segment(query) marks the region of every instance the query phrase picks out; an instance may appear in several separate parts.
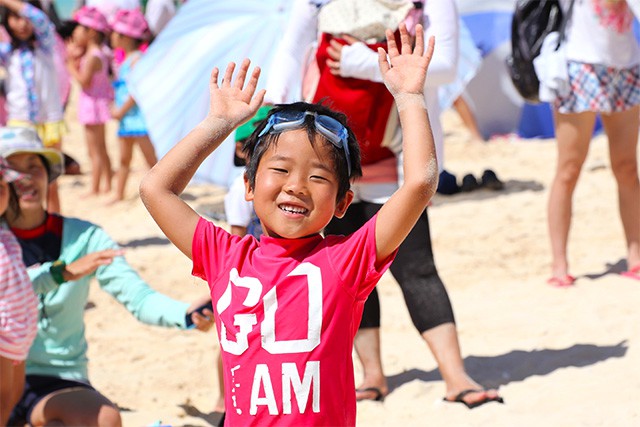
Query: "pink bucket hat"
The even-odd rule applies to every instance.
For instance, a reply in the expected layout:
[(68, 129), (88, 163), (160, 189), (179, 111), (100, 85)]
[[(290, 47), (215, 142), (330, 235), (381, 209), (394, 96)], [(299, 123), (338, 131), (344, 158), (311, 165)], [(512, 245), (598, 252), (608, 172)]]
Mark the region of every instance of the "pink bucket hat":
[(115, 15), (111, 25), (111, 31), (136, 39), (141, 40), (148, 39), (151, 35), (148, 25), (142, 13), (139, 9), (129, 9), (131, 10), (119, 9)]
[(73, 20), (82, 26), (90, 28), (103, 33), (108, 33), (110, 28), (107, 21), (106, 17), (95, 7), (84, 6), (76, 11), (73, 16)]

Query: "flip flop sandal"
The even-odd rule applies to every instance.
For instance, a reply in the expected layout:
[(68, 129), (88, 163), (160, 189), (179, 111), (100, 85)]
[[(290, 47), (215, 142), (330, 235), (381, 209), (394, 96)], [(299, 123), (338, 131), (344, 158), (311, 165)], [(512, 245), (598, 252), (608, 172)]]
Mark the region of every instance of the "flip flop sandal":
[(566, 275), (562, 277), (553, 277), (547, 280), (547, 284), (548, 284), (555, 287), (561, 288), (573, 286), (576, 279), (572, 276), (570, 275)]
[(465, 402), (464, 397), (471, 393), (481, 393), (487, 391), (482, 389), (468, 389), (461, 392), (452, 400), (445, 398), (442, 399), (446, 402), (453, 403), (460, 403), (464, 404), (467, 408), (472, 409), (483, 405), (490, 402), (496, 402), (504, 404), (504, 400), (501, 396), (491, 397), (487, 397), (475, 402)]

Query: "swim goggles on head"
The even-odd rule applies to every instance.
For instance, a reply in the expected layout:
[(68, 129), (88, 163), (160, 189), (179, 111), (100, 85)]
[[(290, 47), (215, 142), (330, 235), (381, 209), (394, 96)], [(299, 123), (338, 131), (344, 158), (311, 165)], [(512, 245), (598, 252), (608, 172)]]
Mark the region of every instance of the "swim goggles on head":
[(346, 156), (348, 176), (351, 177), (351, 165), (350, 152), (348, 146), (348, 131), (340, 122), (331, 117), (314, 112), (306, 111), (284, 111), (275, 113), (270, 116), (264, 129), (260, 132), (256, 146), (260, 143), (261, 138), (268, 133), (278, 133), (303, 127), (306, 116), (313, 116), (316, 130), (332, 143), (335, 147), (343, 149)]

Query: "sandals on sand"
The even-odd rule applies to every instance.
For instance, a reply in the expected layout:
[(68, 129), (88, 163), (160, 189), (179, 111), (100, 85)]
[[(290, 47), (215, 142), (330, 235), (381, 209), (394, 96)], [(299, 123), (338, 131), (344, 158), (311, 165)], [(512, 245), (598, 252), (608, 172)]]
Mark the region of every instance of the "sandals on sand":
[(637, 264), (628, 269), (628, 270), (621, 273), (620, 272), (621, 276), (629, 278), (640, 281), (640, 264)]
[(385, 396), (379, 388), (375, 387), (366, 387), (368, 388), (356, 389), (356, 393), (371, 395), (373, 395), (370, 397), (356, 396), (356, 401), (370, 400), (378, 402), (383, 402), (385, 397)]
[(453, 400), (447, 399), (446, 396), (443, 400), (450, 403), (460, 403), (464, 404), (467, 408), (472, 409), (483, 405), (490, 402), (496, 402), (504, 404), (504, 400), (501, 396), (491, 397), (485, 396), (485, 398), (475, 402), (468, 402), (463, 399), (470, 393), (481, 393), (487, 391), (482, 389), (468, 389), (461, 392), (455, 396)]
[(547, 280), (547, 284), (558, 288), (569, 287), (573, 285), (576, 279), (572, 276), (567, 274), (567, 275), (560, 277), (553, 277)]

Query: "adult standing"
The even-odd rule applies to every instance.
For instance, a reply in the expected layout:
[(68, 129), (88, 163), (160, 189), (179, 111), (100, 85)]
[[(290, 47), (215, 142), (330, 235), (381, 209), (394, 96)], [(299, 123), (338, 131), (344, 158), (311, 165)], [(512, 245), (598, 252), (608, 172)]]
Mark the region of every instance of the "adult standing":
[(45, 208), (48, 184), (62, 173), (62, 154), (56, 150), (42, 147), (35, 131), (27, 128), (0, 128), (0, 153), (14, 169), (27, 175), (18, 192), (19, 206), (8, 209), (7, 221), (21, 247), (25, 264), (39, 300), (38, 333), (27, 357), (25, 390), (11, 416), (10, 425), (28, 422), (32, 425), (93, 425), (116, 426), (121, 425), (120, 409), (91, 385), (88, 378), (87, 341), (85, 337), (84, 311), (88, 299), (90, 279), (95, 278), (102, 289), (116, 299), (141, 322), (153, 325), (185, 329), (189, 317), (200, 330), (208, 330), (212, 325), (212, 311), (204, 311), (205, 316), (191, 312), (203, 304), (208, 297), (191, 304), (174, 300), (155, 291), (147, 285), (125, 260), (121, 249), (100, 227), (89, 222), (48, 213)]
[[(600, 114), (609, 143), (611, 167), (617, 183), (619, 209), (626, 240), (628, 272), (622, 273), (640, 281), (640, 189), (637, 164), (637, 149), (640, 107), (640, 49), (632, 31), (633, 16), (625, 0), (575, 0), (566, 31), (566, 50), (570, 91), (566, 96), (557, 97), (554, 102), (555, 124), (558, 157), (555, 176), (552, 182), (548, 206), (548, 220), (552, 254), (552, 277), (548, 280), (549, 284), (561, 287), (573, 285), (575, 279), (569, 272), (569, 267), (567, 246), (572, 215), (572, 198), (580, 173), (588, 152), (597, 114)], [(562, 0), (561, 4), (567, 12), (571, 0)]]
[[(377, 54), (360, 40), (383, 39), (375, 36), (375, 28), (384, 28), (391, 23), (382, 20), (404, 11), (403, 17), (422, 23), (427, 31), (427, 38), (434, 34), (437, 44), (427, 78), (425, 95), (435, 141), (439, 167), (443, 166), (442, 131), (436, 86), (455, 80), (458, 51), (457, 11), (453, 0), (427, 1), (425, 6), (417, 14), (403, 1), (375, 1), (377, 8), (391, 4), (392, 12), (380, 14), (380, 21), (364, 22), (362, 26), (351, 31), (347, 30), (348, 25), (357, 24), (360, 17), (368, 19), (373, 9), (369, 2), (339, 0), (325, 1), (296, 0), (288, 26), (273, 63), (279, 67), (271, 73), (267, 86), (267, 101), (275, 103), (286, 101), (289, 96), (289, 86), (299, 74), (307, 47), (316, 40), (318, 33), (340, 35), (342, 40), (332, 39), (325, 51), (321, 50), (328, 40), (322, 36), (317, 58), (327, 58), (317, 64), (320, 70), (348, 80), (338, 81), (337, 85), (377, 83), (383, 81), (377, 70)], [(447, 292), (437, 272), (432, 254), (428, 218), (426, 210), (401, 247), (390, 270), (401, 287), (414, 324), (433, 353), (447, 388), (445, 400), (457, 401), (471, 407), (493, 400), (501, 400), (495, 390), (485, 390), (467, 375), (461, 355), (453, 313)], [(331, 222), (326, 231), (333, 234), (350, 234), (371, 218), (398, 187), (397, 159), (380, 151), (369, 157), (377, 160), (363, 165), (363, 177), (352, 186), (356, 198), (343, 219)], [(380, 354), (380, 313), (378, 297), (375, 289), (365, 304), (363, 319), (355, 341), (355, 348), (363, 366), (364, 378), (357, 391), (357, 399), (382, 400), (389, 390), (383, 371)], [(392, 151), (400, 145), (400, 129), (396, 126), (384, 130), (386, 146)], [(330, 85), (325, 85), (322, 94), (328, 94), (334, 107), (339, 93), (331, 91)], [(395, 111), (392, 107), (387, 116), (379, 118), (392, 123)], [(383, 108), (377, 95), (372, 102)], [(366, 14), (353, 9), (368, 7)], [(361, 145), (363, 138), (353, 125)], [(368, 123), (369, 127), (375, 127), (380, 123)]]

